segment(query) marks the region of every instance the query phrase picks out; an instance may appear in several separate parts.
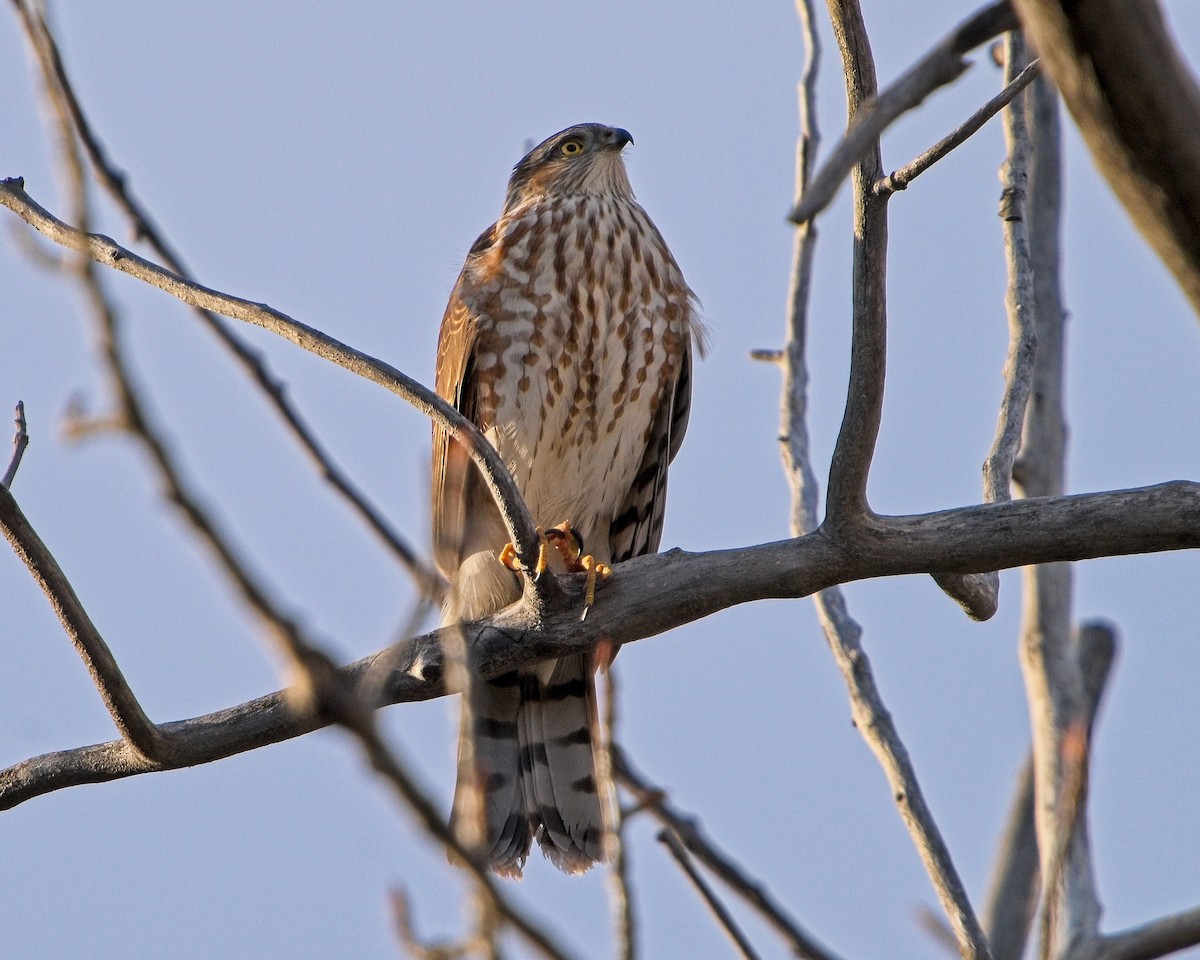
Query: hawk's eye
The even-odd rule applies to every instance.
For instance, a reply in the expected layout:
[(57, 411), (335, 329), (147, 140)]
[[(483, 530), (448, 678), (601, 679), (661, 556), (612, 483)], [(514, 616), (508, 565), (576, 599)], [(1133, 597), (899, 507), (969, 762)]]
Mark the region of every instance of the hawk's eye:
[(559, 149), (562, 156), (567, 157), (572, 157), (580, 154), (583, 150), (583, 145), (582, 141), (576, 138), (572, 138), (565, 141), (561, 144)]

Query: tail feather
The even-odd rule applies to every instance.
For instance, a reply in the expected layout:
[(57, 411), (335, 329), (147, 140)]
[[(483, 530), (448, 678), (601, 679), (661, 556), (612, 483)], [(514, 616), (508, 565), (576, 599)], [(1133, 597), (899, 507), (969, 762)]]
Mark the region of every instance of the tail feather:
[(537, 698), (526, 698), (521, 712), (531, 714), (531, 721), (523, 727), (534, 737), (527, 752), (534, 762), (534, 794), (542, 826), (537, 838), (546, 856), (558, 867), (571, 874), (585, 871), (595, 862), (605, 858), (605, 814), (596, 774), (593, 739), (596, 717), (594, 686), (586, 655), (576, 655), (556, 660), (548, 680), (539, 685)]
[[(521, 701), (519, 679), (515, 672), (475, 686), (472, 693), (474, 776), (462, 769), (456, 787), (451, 825), (459, 839), (467, 845), (484, 844), (495, 870), (502, 875), (519, 877), (532, 843), (532, 830), (522, 785), (520, 739), (518, 729)], [(460, 765), (466, 762), (467, 736), (460, 737)]]

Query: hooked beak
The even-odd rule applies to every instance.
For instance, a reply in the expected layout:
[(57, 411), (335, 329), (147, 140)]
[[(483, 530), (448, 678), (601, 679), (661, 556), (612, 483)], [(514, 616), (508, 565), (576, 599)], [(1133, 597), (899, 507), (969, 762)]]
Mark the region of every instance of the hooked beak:
[(622, 128), (610, 128), (605, 136), (605, 146), (611, 149), (619, 151), (625, 146), (633, 143), (633, 139), (629, 132)]

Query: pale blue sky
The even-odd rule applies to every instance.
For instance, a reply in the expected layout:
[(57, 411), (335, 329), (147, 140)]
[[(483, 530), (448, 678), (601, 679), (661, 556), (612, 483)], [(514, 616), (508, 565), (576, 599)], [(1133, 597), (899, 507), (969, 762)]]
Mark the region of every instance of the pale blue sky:
[[(786, 295), (800, 35), (791, 4), (527, 2), (297, 6), (283, 3), (132, 3), (57, 4), (53, 18), (85, 107), (117, 162), (203, 283), (275, 306), (430, 383), (438, 320), (467, 247), (498, 212), (508, 171), (528, 143), (579, 120), (621, 124), (637, 139), (626, 155), (634, 188), (672, 247), (713, 328), (713, 351), (698, 369), (692, 426), (673, 472), (664, 545), (700, 551), (786, 536), (788, 494), (777, 459), (777, 373), (746, 358), (750, 348), (779, 346)], [(0, 928), (10, 957), (395, 957), (384, 895), (394, 885), (411, 891), (422, 931), (455, 930), (462, 882), (365, 770), (345, 736), (325, 732), (209, 766), (55, 793), (0, 815)], [(850, 724), (845, 692), (807, 602), (742, 607), (626, 649), (620, 657), (623, 739), (637, 763), (759, 877), (819, 939), (847, 958), (938, 956), (913, 916), (935, 899), (875, 761)], [(274, 664), (210, 563), (162, 501), (140, 452), (121, 438), (66, 445), (56, 426), (72, 394), (104, 408), (91, 331), (72, 292), (6, 242), (0, 258), (0, 409), (25, 400), (33, 439), (13, 492), (58, 558), (154, 719), (177, 719), (236, 703), (278, 686)], [(341, 657), (360, 657), (390, 642), (414, 599), (407, 578), (312, 473), (258, 397), (180, 304), (123, 276), (108, 276), (143, 384), (191, 477), (279, 596)], [(870, 495), (879, 511), (915, 512), (975, 502), (995, 420), (1006, 338), (998, 199), (1002, 138), (994, 123), (891, 202), (889, 391)], [(1077, 614), (1116, 622), (1123, 644), (1098, 735), (1090, 808), (1108, 930), (1199, 903), (1200, 558), (1191, 553), (1092, 562), (1077, 567)], [(1069, 308), (1070, 489), (1080, 492), (1200, 476), (1200, 327), (1171, 280), (1133, 232), (1073, 134), (1067, 136), (1066, 300)], [(996, 840), (1029, 736), (1016, 654), (1019, 581), (1006, 573), (998, 617), (974, 625), (924, 577), (852, 585), (847, 592), (879, 681), (973, 900), (982, 904)], [(427, 422), (390, 395), (257, 330), (245, 329), (344, 467), (415, 543), (427, 542)], [(33, 582), (11, 554), (0, 551), (0, 764), (115, 736), (87, 675)], [(849, 215), (844, 195), (822, 221), (812, 321), (810, 427), (822, 477), (844, 402), (848, 328)], [(732, 954), (642, 819), (632, 826), (632, 856), (646, 957), (724, 957)], [(24, 176), (31, 196), (64, 214), (34, 98), (30, 62), (11, 13), (0, 19), (0, 176)], [(564, 878), (535, 855), (514, 894), (583, 957), (611, 956), (604, 877)], [(865, 3), (882, 79), (891, 79), (972, 8), (945, 0)], [(956, 125), (998, 88), (998, 73), (981, 50), (970, 73), (887, 134), (884, 162), (896, 168)], [(445, 804), (452, 788), (455, 706), (442, 701), (388, 709), (385, 728)], [(845, 116), (833, 42), (825, 29), (820, 124), (828, 147)], [(1179, 0), (1168, 7), (1193, 58), (1200, 55), (1200, 8)], [(785, 952), (753, 919), (746, 926), (765, 958)], [(126, 241), (124, 224), (100, 201), (97, 226)]]

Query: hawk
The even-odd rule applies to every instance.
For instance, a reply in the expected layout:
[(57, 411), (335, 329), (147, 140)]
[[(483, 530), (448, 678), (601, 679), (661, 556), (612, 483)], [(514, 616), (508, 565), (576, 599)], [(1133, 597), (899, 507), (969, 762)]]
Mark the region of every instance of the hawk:
[[(449, 299), (438, 338), (436, 392), (477, 425), (508, 465), (536, 523), (546, 529), (565, 521), (597, 562), (607, 565), (657, 550), (662, 530), (668, 466), (680, 447), (689, 414), (692, 341), (703, 335), (692, 294), (657, 228), (634, 198), (621, 154), (633, 138), (623, 129), (589, 122), (563, 130), (532, 149), (513, 169), (500, 218), (475, 240)], [(594, 664), (588, 655), (572, 655), (476, 684), (467, 716), (473, 727), (460, 732), (460, 772), (452, 815), (461, 838), (483, 834), (482, 844), (496, 873), (519, 877), (535, 836), (549, 860), (566, 872), (579, 873), (606, 857), (610, 805), (597, 780)], [(464, 449), (434, 425), (432, 485), (433, 541), (437, 566), (451, 583), (442, 621), (448, 624), (485, 617), (521, 598), (519, 576), (496, 559), (508, 540), (502, 518)], [(474, 762), (464, 777), (464, 757)]]

